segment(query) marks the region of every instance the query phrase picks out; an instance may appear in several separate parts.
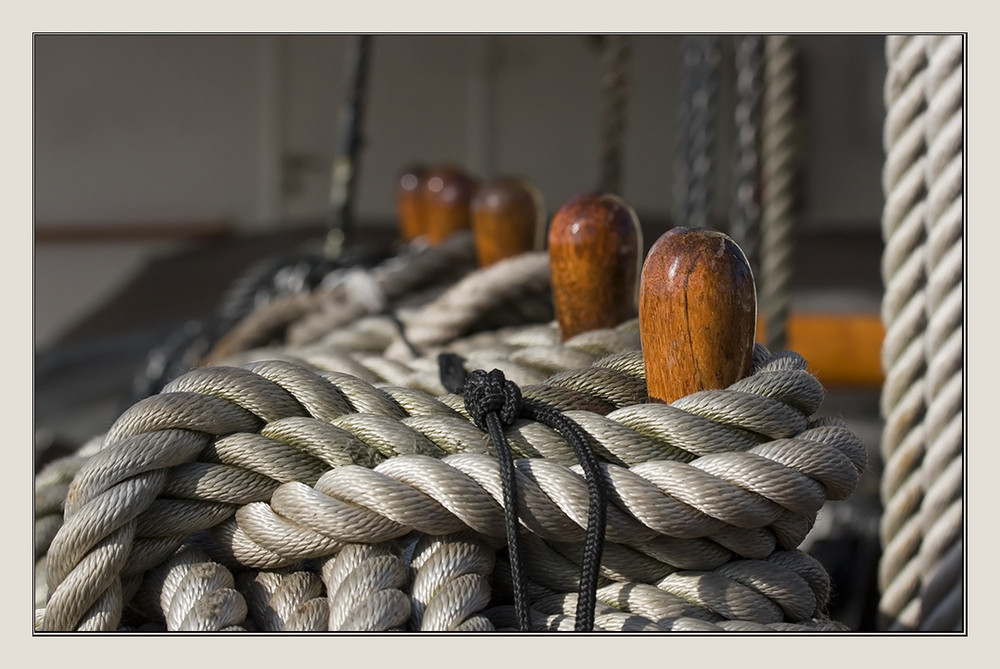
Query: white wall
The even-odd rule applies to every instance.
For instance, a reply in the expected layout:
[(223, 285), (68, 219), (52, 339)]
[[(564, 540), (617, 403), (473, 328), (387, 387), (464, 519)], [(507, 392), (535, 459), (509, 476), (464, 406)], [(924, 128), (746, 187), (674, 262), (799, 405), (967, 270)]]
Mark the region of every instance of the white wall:
[[(34, 51), (35, 224), (144, 223), (228, 220), (244, 231), (321, 220), (327, 209), (338, 109), (344, 96), (345, 58), (349, 35), (154, 35), (38, 35)], [(363, 224), (393, 224), (396, 175), (408, 162), (458, 162), (484, 177), (516, 172), (537, 182), (551, 211), (574, 193), (596, 186), (601, 76), (600, 50), (594, 37), (575, 35), (510, 35), (384, 35), (374, 37), (356, 213)], [(882, 39), (876, 36), (802, 36), (804, 135), (808, 152), (803, 175), (802, 226), (874, 226), (880, 213)], [(666, 218), (670, 208), (679, 35), (636, 35), (631, 40), (624, 195), (641, 214)], [(39, 244), (35, 253), (36, 343), (50, 343), (78, 316), (102, 302), (159, 247), (81, 245), (68, 249)], [(730, 131), (726, 117), (719, 132)], [(720, 198), (718, 213), (728, 210)]]

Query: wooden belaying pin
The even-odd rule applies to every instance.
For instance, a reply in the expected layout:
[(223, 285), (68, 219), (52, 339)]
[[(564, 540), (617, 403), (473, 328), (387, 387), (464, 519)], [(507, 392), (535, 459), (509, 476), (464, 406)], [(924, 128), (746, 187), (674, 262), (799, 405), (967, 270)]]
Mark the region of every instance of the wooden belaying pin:
[(399, 178), (396, 201), (400, 236), (404, 242), (410, 242), (427, 233), (427, 219), (424, 209), (424, 189), (426, 185), (426, 176), (427, 170), (422, 166), (416, 165), (404, 169)]
[(437, 245), (458, 231), (472, 228), (471, 201), (478, 186), (477, 182), (463, 171), (453, 166), (439, 166), (428, 171), (423, 191), (424, 195), (424, 211), (427, 218), (427, 228), (426, 233), (428, 241), (431, 245)]
[(651, 247), (642, 269), (639, 305), (640, 334), (650, 401), (668, 403), (699, 390), (725, 388), (747, 375), (751, 366), (755, 336), (756, 298), (753, 275), (744, 253), (734, 241), (723, 233), (699, 228), (678, 227), (667, 231)]
[(479, 188), (472, 200), (472, 214), (477, 256), (480, 267), (486, 267), (506, 258), (532, 251), (537, 247), (538, 234), (544, 215), (544, 206), (540, 192), (533, 184), (522, 178), (507, 176), (495, 180)]
[(614, 327), (636, 315), (636, 285), (642, 246), (641, 229), (635, 212), (619, 196), (606, 193), (588, 193), (575, 196), (566, 201), (554, 215), (548, 235), (548, 245), (552, 278), (554, 308), (563, 342), (580, 333), (602, 328)]

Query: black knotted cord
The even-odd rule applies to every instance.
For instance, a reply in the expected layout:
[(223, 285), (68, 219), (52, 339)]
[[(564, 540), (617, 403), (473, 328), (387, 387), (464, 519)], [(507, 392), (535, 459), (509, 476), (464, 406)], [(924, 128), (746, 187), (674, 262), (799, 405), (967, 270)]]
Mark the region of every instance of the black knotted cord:
[(520, 389), (499, 370), (465, 372), (462, 357), (444, 352), (438, 356), (440, 377), (445, 388), (464, 397), (466, 408), (477, 427), (489, 434), (497, 454), (500, 470), (515, 609), (520, 629), (525, 632), (531, 629), (526, 583), (519, 541), (519, 519), (517, 509), (517, 490), (513, 457), (503, 431), (521, 417), (541, 423), (557, 431), (571, 444), (586, 476), (589, 495), (588, 521), (583, 552), (574, 631), (593, 631), (596, 603), (596, 592), (605, 538), (607, 507), (607, 493), (605, 476), (590, 446), (587, 434), (578, 424), (564, 414), (549, 406), (524, 401)]

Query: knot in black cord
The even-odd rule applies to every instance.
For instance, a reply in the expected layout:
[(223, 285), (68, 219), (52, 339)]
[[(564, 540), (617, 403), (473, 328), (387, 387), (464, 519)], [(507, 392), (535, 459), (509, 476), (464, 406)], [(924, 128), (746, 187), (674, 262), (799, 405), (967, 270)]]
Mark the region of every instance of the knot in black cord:
[(607, 497), (605, 476), (590, 446), (587, 433), (577, 424), (555, 408), (523, 401), (521, 390), (499, 370), (466, 372), (462, 357), (443, 352), (438, 358), (441, 383), (450, 392), (462, 394), (467, 411), (478, 428), (489, 434), (497, 455), (500, 473), (515, 609), (521, 631), (531, 630), (531, 616), (527, 599), (528, 589), (522, 561), (519, 537), (518, 499), (514, 460), (503, 430), (512, 425), (520, 416), (542, 423), (562, 434), (572, 446), (587, 478), (589, 497), (588, 521), (581, 568), (580, 589), (575, 626), (576, 631), (592, 631), (594, 622), (597, 590), (606, 527)]
[(467, 375), (462, 390), (466, 408), (477, 427), (488, 432), (487, 415), (496, 413), (503, 427), (510, 427), (522, 413), (522, 395), (519, 387), (514, 383), (506, 379), (502, 371), (495, 369), (487, 373), (482, 370), (474, 370)]

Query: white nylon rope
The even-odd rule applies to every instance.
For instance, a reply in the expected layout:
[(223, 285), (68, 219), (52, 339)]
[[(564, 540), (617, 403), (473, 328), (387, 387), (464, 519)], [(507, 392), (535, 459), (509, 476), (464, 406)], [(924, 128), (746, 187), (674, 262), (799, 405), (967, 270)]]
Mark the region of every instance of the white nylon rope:
[[(172, 555), (194, 532), (211, 529), (217, 547), (228, 545), (229, 559), (253, 568), (269, 568), (335, 553), (349, 543), (381, 543), (417, 531), (435, 535), (470, 528), (491, 537), (503, 538), (498, 466), (479, 433), (466, 443), (457, 429), (449, 442), (420, 431), (425, 420), (469, 421), (449, 405), (430, 399), (408, 405), (430, 414), (409, 415), (395, 399), (416, 391), (387, 392), (345, 375), (312, 375), (284, 363), (256, 363), (251, 371), (209, 367), (177, 380), (167, 392), (140, 402), (121, 417), (105, 437), (105, 446), (78, 474), (67, 497), (65, 523), (51, 545), (47, 567), (52, 590), (43, 624), (47, 630), (111, 623), (137, 586), (134, 580)], [(803, 539), (824, 500), (841, 498), (850, 493), (865, 462), (865, 449), (845, 428), (805, 418), (817, 409), (823, 392), (804, 368), (804, 361), (791, 354), (769, 357), (758, 348), (757, 373), (728, 390), (697, 393), (673, 404), (622, 407), (624, 422), (596, 415), (583, 419), (622, 427), (592, 433), (598, 451), (641, 462), (630, 468), (607, 464), (607, 474), (620, 508), (609, 515), (608, 541), (644, 547), (666, 532), (694, 541), (699, 552), (704, 536), (740, 554), (765, 558), (779, 545), (791, 549)], [(520, 460), (516, 462), (525, 505), (521, 515), (530, 530), (551, 541), (580, 541), (586, 516), (586, 487), (579, 469), (543, 459)], [(707, 428), (758, 434), (743, 452), (704, 452)], [(638, 439), (638, 450), (617, 446), (604, 434), (627, 434), (629, 422), (648, 431)], [(220, 482), (238, 471), (251, 488), (201, 487), (200, 480)], [(310, 438), (302, 423), (324, 424), (325, 438)], [(678, 450), (687, 453), (680, 462), (647, 458)], [(546, 449), (524, 427), (521, 434), (534, 450)], [(162, 497), (186, 490), (195, 492), (192, 499)], [(344, 464), (342, 452), (368, 465)], [(345, 406), (365, 412), (341, 414)], [(283, 421), (297, 422), (290, 432)], [(453, 447), (461, 452), (440, 457)]]
[(963, 36), (931, 36), (927, 43), (927, 204), (926, 221), (927, 329), (926, 432), (927, 446), (921, 470), (924, 495), (919, 515), (923, 534), (917, 560), (921, 566), (920, 629), (934, 631), (961, 631), (963, 622), (963, 581), (961, 564), (963, 517), (963, 340), (963, 252)]
[(883, 187), (886, 197), (882, 220), (884, 246), (882, 264), (885, 287), (881, 312), (886, 329), (881, 356), (886, 377), (881, 398), (884, 426), (881, 449), (884, 466), (881, 483), (883, 513), (880, 530), (883, 550), (879, 570), (881, 628), (915, 627), (918, 623), (915, 607), (920, 581), (918, 554), (921, 537), (919, 510), (923, 495), (923, 482), (920, 469), (925, 450), (926, 374), (926, 234), (925, 230), (926, 194), (926, 106), (927, 36), (888, 36), (886, 40), (888, 68), (885, 89), (887, 112), (884, 130), (886, 160), (883, 172)]
[(764, 80), (761, 119), (761, 210), (760, 307), (766, 323), (767, 345), (770, 350), (781, 350), (787, 346), (787, 323), (790, 309), (793, 271), (794, 185), (797, 152), (795, 94), (797, 75), (795, 37), (788, 35), (769, 35), (764, 40)]

